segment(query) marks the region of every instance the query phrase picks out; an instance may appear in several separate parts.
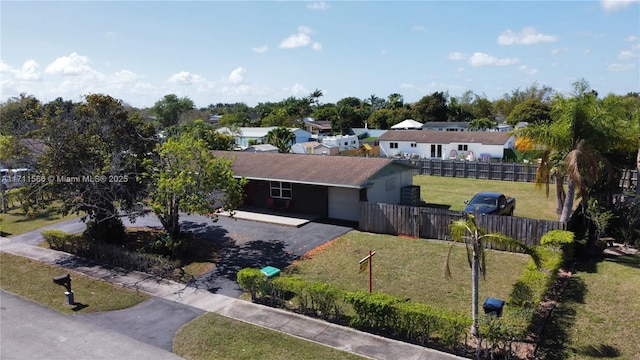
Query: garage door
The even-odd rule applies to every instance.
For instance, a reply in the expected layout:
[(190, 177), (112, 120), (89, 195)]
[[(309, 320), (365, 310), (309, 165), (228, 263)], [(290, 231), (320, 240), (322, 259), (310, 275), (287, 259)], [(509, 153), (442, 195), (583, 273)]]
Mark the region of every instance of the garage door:
[(338, 188), (330, 187), (328, 194), (328, 214), (329, 218), (354, 221), (359, 221), (359, 190), (357, 189)]

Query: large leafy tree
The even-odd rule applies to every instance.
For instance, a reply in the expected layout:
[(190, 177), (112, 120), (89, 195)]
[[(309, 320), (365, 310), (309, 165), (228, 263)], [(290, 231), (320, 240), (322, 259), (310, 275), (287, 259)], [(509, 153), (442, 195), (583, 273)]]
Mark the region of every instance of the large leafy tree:
[(445, 94), (442, 92), (434, 92), (433, 94), (422, 97), (420, 100), (413, 105), (414, 118), (421, 122), (448, 121), (448, 113), (447, 100)]
[(194, 104), (192, 100), (187, 97), (180, 98), (174, 94), (166, 95), (160, 100), (155, 103), (152, 109), (153, 113), (157, 116), (157, 120), (161, 127), (165, 128), (179, 124), (180, 117), (182, 114), (194, 108)]
[(230, 135), (226, 135), (218, 132), (214, 126), (199, 119), (191, 122), (186, 122), (179, 125), (170, 127), (166, 131), (167, 135), (176, 138), (178, 138), (186, 133), (193, 138), (203, 140), (209, 150), (233, 150), (235, 143), (234, 137)]
[(154, 189), (151, 193), (149, 202), (153, 210), (170, 237), (175, 240), (179, 238), (181, 230), (179, 219), (181, 212), (211, 215), (215, 220), (217, 211), (228, 211), (232, 213), (243, 201), (243, 187), (245, 183), (244, 179), (239, 180), (234, 178), (232, 167), (232, 160), (211, 155), (204, 140), (194, 138), (188, 133), (176, 138), (170, 138), (158, 148), (158, 160), (154, 177)]
[[(38, 136), (44, 144), (44, 152), (38, 159), (36, 175), (48, 181), (31, 183), (32, 196), (36, 197), (42, 190), (62, 202), (62, 213), (82, 213), (95, 223), (98, 231), (103, 224), (108, 228), (110, 223), (119, 222), (122, 214), (133, 218), (144, 211), (142, 201), (147, 195), (149, 177), (145, 159), (152, 153), (157, 141), (152, 126), (136, 114), (128, 112), (120, 101), (106, 95), (92, 94), (86, 96), (83, 102), (77, 103), (58, 99), (44, 106)], [(102, 230), (96, 233), (108, 236)]]
[(532, 99), (528, 99), (516, 105), (515, 106), (505, 121), (511, 125), (516, 125), (521, 122), (533, 123), (550, 122), (551, 120), (551, 108), (545, 103), (538, 99), (534, 98)]
[(469, 266), (472, 270), (472, 320), (471, 334), (478, 336), (478, 331), (479, 305), (478, 301), (479, 293), (479, 281), (480, 275), (486, 277), (486, 257), (485, 251), (486, 245), (490, 243), (503, 246), (513, 251), (520, 251), (531, 256), (538, 265), (540, 260), (534, 250), (521, 242), (499, 233), (487, 233), (486, 230), (478, 226), (477, 220), (474, 215), (469, 214), (467, 218), (454, 221), (450, 224), (451, 237), (454, 241), (451, 245), (447, 254), (445, 265), (445, 276), (451, 277), (449, 262), (451, 253), (457, 241), (465, 244)]
[(292, 131), (287, 128), (283, 127), (280, 127), (273, 129), (267, 133), (267, 142), (272, 145), (277, 147), (279, 153), (289, 153), (292, 145), (295, 141), (295, 135)]

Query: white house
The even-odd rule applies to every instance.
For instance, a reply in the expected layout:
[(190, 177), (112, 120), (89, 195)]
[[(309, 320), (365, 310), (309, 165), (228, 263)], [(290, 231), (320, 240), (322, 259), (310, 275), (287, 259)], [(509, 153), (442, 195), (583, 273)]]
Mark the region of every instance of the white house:
[(355, 135), (339, 135), (335, 136), (328, 136), (322, 137), (321, 143), (332, 147), (337, 145), (340, 151), (358, 149), (360, 146), (358, 137)]
[[(272, 130), (278, 128), (274, 126), (272, 127), (240, 127), (234, 131), (226, 127), (223, 127), (217, 130), (219, 132), (223, 134), (234, 136), (236, 146), (242, 149), (247, 149), (250, 145), (250, 141), (254, 141), (258, 144), (263, 144), (267, 143), (267, 134)], [(289, 128), (290, 131), (294, 133), (295, 137), (294, 143), (308, 142), (311, 135), (310, 131), (298, 128)]]
[(469, 122), (441, 122), (427, 122), (422, 125), (422, 130), (445, 131), (454, 131), (452, 132), (461, 131), (467, 131)]
[(392, 157), (411, 157), (445, 159), (453, 158), (471, 160), (493, 158), (503, 158), (504, 150), (514, 148), (515, 142), (515, 137), (509, 133), (499, 132), (435, 131), (411, 130), (404, 131), (388, 131), (378, 138), (381, 156)]

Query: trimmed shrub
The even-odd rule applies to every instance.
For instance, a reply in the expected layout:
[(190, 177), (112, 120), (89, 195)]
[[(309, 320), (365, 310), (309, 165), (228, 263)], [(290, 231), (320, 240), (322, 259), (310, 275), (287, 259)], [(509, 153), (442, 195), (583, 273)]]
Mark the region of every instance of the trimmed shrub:
[(373, 328), (381, 330), (394, 330), (397, 319), (397, 308), (393, 305), (405, 301), (400, 298), (382, 293), (371, 293), (363, 291), (345, 293), (343, 297), (345, 301), (353, 306), (356, 314), (351, 320), (350, 325), (359, 328)]
[(266, 275), (258, 269), (254, 268), (244, 268), (238, 272), (237, 277), (237, 281), (240, 286), (244, 289), (250, 293), (251, 299), (253, 301), (258, 300), (256, 299), (261, 298), (265, 295), (263, 292), (264, 284), (267, 279)]
[(575, 253), (575, 235), (572, 231), (556, 230), (552, 230), (543, 235), (541, 239), (541, 245), (544, 246), (549, 247), (556, 250), (560, 250), (562, 252), (563, 260), (565, 262), (573, 258)]
[(339, 290), (327, 284), (321, 283), (311, 283), (303, 289), (303, 293), (306, 293), (311, 302), (311, 308), (317, 317), (327, 320), (333, 318), (338, 318), (341, 314), (341, 313), (338, 303), (341, 294)]
[(69, 247), (74, 241), (75, 235), (56, 229), (46, 230), (42, 231), (43, 238), (47, 243), (50, 248), (55, 250), (66, 251)]

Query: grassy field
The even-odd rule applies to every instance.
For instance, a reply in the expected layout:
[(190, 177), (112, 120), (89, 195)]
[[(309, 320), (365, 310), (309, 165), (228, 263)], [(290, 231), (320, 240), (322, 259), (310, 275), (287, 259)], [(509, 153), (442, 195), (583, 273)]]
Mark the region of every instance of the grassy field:
[(611, 358), (637, 360), (640, 353), (640, 291), (640, 254), (612, 258), (607, 258), (602, 261), (593, 261), (580, 264), (563, 295), (562, 301), (553, 312), (551, 320), (545, 331), (542, 343), (539, 350), (541, 358), (550, 359), (588, 359)]
[(187, 359), (227, 359), (231, 360), (276, 359), (288, 360), (293, 359), (362, 359), (361, 357), (271, 330), (254, 326), (213, 313), (207, 313), (188, 324), (178, 331), (174, 339), (173, 348), (174, 353)]
[(532, 183), (491, 180), (470, 179), (434, 176), (418, 175), (413, 177), (413, 184), (421, 186), (421, 197), (426, 203), (447, 206), (452, 210), (461, 210), (465, 207), (464, 200), (469, 200), (477, 193), (481, 191), (488, 191), (501, 192), (508, 196), (516, 198), (516, 205), (515, 216), (557, 221), (558, 217), (555, 211), (555, 198), (552, 185), (550, 189), (550, 195), (547, 199), (544, 187), (538, 188)]
[[(411, 239), (387, 235), (380, 235), (351, 231), (318, 251), (311, 254), (305, 259), (297, 262), (285, 270), (285, 274), (296, 274), (307, 280), (327, 283), (344, 290), (355, 291), (368, 289), (368, 277), (366, 273), (358, 273), (360, 260), (371, 250), (376, 252), (373, 258), (373, 290), (456, 311), (470, 312), (471, 288), (471, 271), (468, 264), (464, 246), (456, 245), (452, 254), (450, 265), (452, 274), (451, 280), (444, 277), (445, 258), (450, 243), (435, 241)], [(529, 259), (526, 255), (494, 251), (487, 251), (487, 272), (486, 281), (480, 280), (480, 301), (489, 296), (507, 300), (513, 284), (523, 271)]]
[[(2, 289), (29, 299), (42, 305), (56, 310), (62, 313), (72, 313), (76, 311), (89, 312), (107, 311), (127, 308), (150, 298), (147, 294), (127, 289), (58, 267), (45, 264), (36, 261), (6, 253), (0, 253), (0, 285)], [(67, 274), (71, 275), (71, 287), (78, 305), (74, 307), (67, 304), (64, 287), (53, 283), (52, 278)]]
[(52, 206), (45, 209), (39, 209), (33, 217), (29, 217), (24, 214), (21, 208), (15, 208), (5, 213), (0, 214), (1, 221), (0, 222), (0, 236), (8, 237), (35, 230), (48, 225), (77, 217), (75, 214), (70, 214), (64, 217), (59, 214)]

